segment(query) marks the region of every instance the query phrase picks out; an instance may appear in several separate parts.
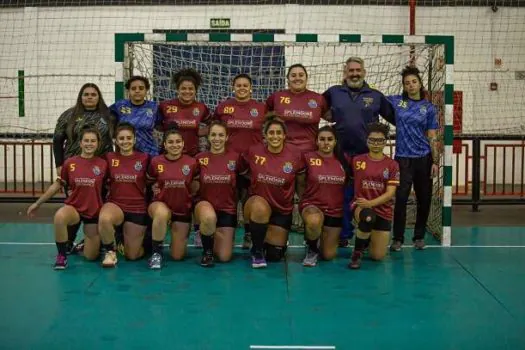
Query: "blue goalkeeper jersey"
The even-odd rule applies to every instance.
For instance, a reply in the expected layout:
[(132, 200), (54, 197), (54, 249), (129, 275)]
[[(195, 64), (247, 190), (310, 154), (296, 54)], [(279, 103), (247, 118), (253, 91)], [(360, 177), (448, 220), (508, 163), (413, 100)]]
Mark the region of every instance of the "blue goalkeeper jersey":
[(153, 156), (158, 155), (159, 151), (158, 145), (154, 138), (153, 133), (154, 128), (160, 123), (160, 117), (157, 103), (153, 101), (145, 101), (145, 103), (141, 105), (134, 105), (131, 101), (126, 99), (127, 100), (120, 100), (110, 106), (110, 110), (116, 117), (118, 122), (127, 122), (134, 126), (136, 130), (136, 143), (135, 148), (139, 151)]
[(407, 98), (403, 99), (401, 95), (387, 96), (396, 112), (396, 144), (395, 157), (401, 157), (414, 158), (423, 157), (429, 154), (431, 150), (427, 135), (427, 130), (436, 130), (440, 128), (437, 120), (436, 109), (434, 105), (426, 99), (414, 100)]

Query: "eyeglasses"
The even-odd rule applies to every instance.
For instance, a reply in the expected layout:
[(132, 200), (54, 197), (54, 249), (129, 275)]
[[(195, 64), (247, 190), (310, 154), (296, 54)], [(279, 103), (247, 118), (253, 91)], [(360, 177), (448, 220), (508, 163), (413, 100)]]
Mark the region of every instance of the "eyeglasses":
[(384, 138), (372, 138), (370, 137), (366, 140), (371, 144), (379, 145), (382, 144), (386, 142), (386, 139)]

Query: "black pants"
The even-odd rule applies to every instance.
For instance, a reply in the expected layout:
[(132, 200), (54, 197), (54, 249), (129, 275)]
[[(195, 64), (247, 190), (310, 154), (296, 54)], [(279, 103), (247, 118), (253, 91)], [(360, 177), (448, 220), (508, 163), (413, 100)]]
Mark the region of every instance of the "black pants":
[(404, 235), (406, 224), (406, 215), (408, 199), (413, 185), (417, 201), (417, 210), (415, 227), (413, 240), (424, 239), (431, 203), (433, 182), (431, 177), (432, 159), (430, 154), (420, 158), (412, 158), (396, 157), (400, 170), (400, 183), (397, 189), (394, 212), (393, 229), (394, 240), (404, 242)]

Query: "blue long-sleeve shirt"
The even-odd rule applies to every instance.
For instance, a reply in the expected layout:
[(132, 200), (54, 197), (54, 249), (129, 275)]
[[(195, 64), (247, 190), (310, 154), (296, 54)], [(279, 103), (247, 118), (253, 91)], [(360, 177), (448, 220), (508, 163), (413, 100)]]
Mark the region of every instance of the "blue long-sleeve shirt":
[(159, 148), (154, 138), (153, 133), (154, 128), (160, 123), (160, 119), (157, 102), (151, 101), (146, 101), (141, 105), (134, 105), (131, 101), (126, 99), (127, 100), (119, 100), (109, 107), (111, 111), (116, 117), (118, 122), (127, 122), (133, 125), (136, 130), (136, 143), (135, 148), (139, 151), (154, 156), (159, 154)]
[(332, 121), (336, 123), (335, 128), (339, 142), (344, 152), (351, 155), (364, 153), (368, 152), (367, 142), (366, 142), (368, 134), (367, 125), (378, 121), (380, 115), (391, 124), (395, 124), (395, 117), (394, 110), (392, 106), (381, 92), (372, 88), (365, 82), (361, 88), (356, 90), (348, 88), (347, 84), (332, 86), (323, 94), (331, 111)]

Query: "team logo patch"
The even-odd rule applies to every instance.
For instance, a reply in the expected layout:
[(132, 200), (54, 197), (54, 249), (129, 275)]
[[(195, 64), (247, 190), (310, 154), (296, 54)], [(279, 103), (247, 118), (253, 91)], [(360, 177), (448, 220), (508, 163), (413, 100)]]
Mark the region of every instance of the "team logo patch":
[(313, 108), (317, 108), (318, 104), (317, 103), (314, 99), (310, 99), (308, 102), (308, 106), (313, 109)]
[(148, 108), (144, 111), (146, 111), (146, 115), (149, 117), (152, 117), (153, 115), (153, 110), (150, 108)]
[(427, 112), (427, 107), (423, 105), (424, 106), (421, 106), (419, 110), (421, 114), (425, 115)]
[(182, 172), (185, 176), (189, 175), (190, 171), (190, 167), (188, 165), (184, 165), (182, 168)]
[(286, 162), (283, 166), (283, 172), (287, 174), (290, 174), (293, 170), (293, 166), (291, 162)]
[(365, 107), (368, 107), (373, 104), (374, 100), (372, 97), (363, 97), (363, 103)]
[(94, 166), (92, 169), (93, 172), (95, 176), (99, 176), (101, 173), (101, 171), (99, 167), (98, 166)]
[(250, 111), (250, 115), (253, 117), (257, 117), (259, 114), (258, 110), (256, 108), (252, 108)]
[(389, 177), (389, 169), (387, 168), (385, 168), (383, 172), (383, 177), (384, 179), (388, 179)]
[(143, 167), (141, 162), (139, 161), (137, 161), (134, 166), (134, 169), (137, 171), (141, 171)]
[(234, 160), (230, 160), (227, 165), (228, 170), (233, 171), (235, 171), (236, 165), (236, 161)]
[(194, 117), (197, 117), (200, 113), (200, 111), (198, 107), (194, 108), (192, 113)]

